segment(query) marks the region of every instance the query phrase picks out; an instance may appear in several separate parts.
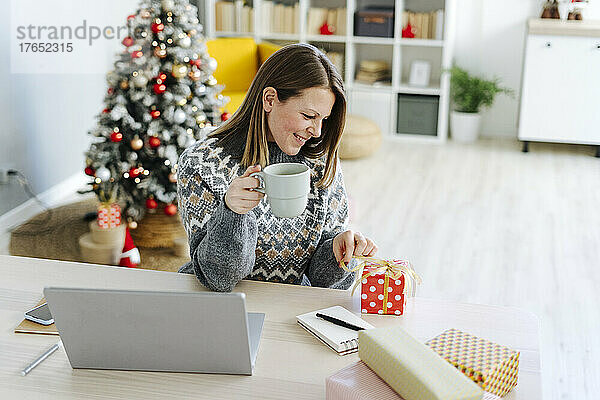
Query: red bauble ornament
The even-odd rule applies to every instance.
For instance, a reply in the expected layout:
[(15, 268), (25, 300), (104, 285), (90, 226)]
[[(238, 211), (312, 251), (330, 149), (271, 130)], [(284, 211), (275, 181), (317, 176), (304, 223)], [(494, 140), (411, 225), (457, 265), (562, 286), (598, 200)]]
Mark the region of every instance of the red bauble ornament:
[(149, 141), (149, 145), (153, 148), (159, 147), (161, 143), (160, 139), (157, 137), (150, 137)]
[(154, 92), (157, 94), (161, 94), (165, 92), (166, 90), (166, 85), (156, 83), (153, 87)]
[(110, 95), (112, 95), (114, 93), (114, 89), (111, 87), (107, 89), (107, 93)]
[(110, 112), (110, 109), (106, 108), (101, 112), (106, 113)]
[(157, 80), (161, 80), (163, 83), (167, 78), (167, 74), (163, 72), (161, 72), (156, 78)]
[(229, 119), (231, 116), (231, 114), (227, 112), (225, 112), (221, 114), (221, 121), (225, 121)]
[(171, 216), (175, 215), (177, 212), (177, 207), (173, 204), (169, 204), (165, 207), (164, 212), (166, 215)]
[(85, 174), (91, 176), (95, 176), (95, 171), (91, 166), (90, 168), (89, 166), (84, 169)]
[(414, 31), (410, 23), (408, 23), (406, 27), (402, 30), (402, 38), (414, 38), (415, 36)]
[(134, 58), (139, 58), (143, 56), (143, 52), (141, 51), (134, 51), (131, 53), (131, 57)]
[(154, 110), (150, 112), (150, 116), (151, 115), (153, 119), (156, 119), (161, 116), (159, 115), (161, 114), (159, 110)]
[(132, 14), (127, 17), (127, 21), (133, 20), (135, 17), (135, 16), (136, 15)]
[(202, 64), (202, 63), (201, 59), (197, 59), (193, 60), (190, 60), (190, 64), (195, 66), (199, 68)]
[(113, 132), (110, 137), (110, 139), (111, 141), (117, 143), (115, 142), (120, 142), (123, 138), (123, 137), (122, 133), (118, 132)]
[(132, 178), (134, 178), (138, 177), (143, 170), (143, 168), (137, 167), (132, 167), (129, 172), (129, 176)]
[(158, 206), (158, 204), (155, 199), (151, 198), (148, 198), (146, 201), (146, 208), (151, 209), (156, 209)]
[(133, 38), (129, 36), (128, 36), (123, 39), (122, 44), (127, 47), (130, 47), (134, 42)]
[(327, 24), (327, 22), (325, 22), (320, 28), (320, 34), (323, 35), (333, 35), (333, 34), (335, 31), (335, 27), (331, 25)]
[(155, 33), (161, 32), (164, 29), (164, 25), (161, 23), (153, 23), (151, 26), (152, 31)]

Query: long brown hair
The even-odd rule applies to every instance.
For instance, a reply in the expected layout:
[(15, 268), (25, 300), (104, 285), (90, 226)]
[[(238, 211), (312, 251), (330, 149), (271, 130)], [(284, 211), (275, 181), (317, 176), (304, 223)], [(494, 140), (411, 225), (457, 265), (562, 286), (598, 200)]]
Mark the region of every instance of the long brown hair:
[(337, 153), (345, 123), (346, 109), (346, 97), (342, 78), (332, 63), (320, 50), (309, 44), (292, 44), (282, 48), (269, 57), (259, 69), (240, 107), (227, 122), (212, 132), (210, 136), (219, 138), (218, 144), (222, 146), (238, 142), (245, 136), (245, 143), (241, 163), (243, 167), (259, 164), (264, 167), (268, 164), (269, 154), (267, 139), (268, 128), (262, 99), (263, 91), (266, 87), (272, 87), (276, 90), (279, 101), (284, 102), (293, 97), (301, 95), (303, 90), (315, 87), (328, 88), (334, 93), (335, 101), (329, 118), (323, 121), (321, 137), (317, 138), (313, 137), (301, 148), (300, 154), (311, 159), (319, 158), (326, 154), (327, 158), (324, 175), (317, 185), (321, 187), (330, 187), (336, 173)]

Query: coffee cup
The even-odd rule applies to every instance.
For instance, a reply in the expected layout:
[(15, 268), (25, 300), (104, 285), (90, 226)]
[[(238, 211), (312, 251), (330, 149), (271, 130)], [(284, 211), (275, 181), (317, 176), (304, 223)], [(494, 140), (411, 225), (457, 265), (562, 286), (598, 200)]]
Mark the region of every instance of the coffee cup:
[(259, 181), (259, 187), (254, 190), (265, 194), (273, 214), (278, 217), (289, 218), (300, 216), (306, 207), (310, 190), (310, 168), (304, 164), (298, 163), (278, 163), (267, 166), (262, 171), (253, 173), (249, 176), (256, 177)]

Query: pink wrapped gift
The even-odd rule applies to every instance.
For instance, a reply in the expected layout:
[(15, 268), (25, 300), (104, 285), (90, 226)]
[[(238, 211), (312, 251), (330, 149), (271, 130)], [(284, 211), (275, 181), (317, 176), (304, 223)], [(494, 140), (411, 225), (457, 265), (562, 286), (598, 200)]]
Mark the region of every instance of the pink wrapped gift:
[[(404, 400), (399, 395), (362, 361), (358, 361), (338, 371), (334, 374), (326, 378), (326, 400)], [(486, 392), (481, 400), (499, 400), (502, 398)]]
[(326, 400), (365, 400), (369, 399), (386, 400), (403, 400), (400, 396), (363, 362), (359, 361), (348, 366), (340, 370), (326, 379)]

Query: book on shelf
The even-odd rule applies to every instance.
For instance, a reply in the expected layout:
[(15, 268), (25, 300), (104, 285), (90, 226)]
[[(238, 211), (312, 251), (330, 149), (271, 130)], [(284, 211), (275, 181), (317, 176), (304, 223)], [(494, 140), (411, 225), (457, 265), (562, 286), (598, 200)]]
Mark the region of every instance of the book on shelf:
[(273, 31), (272, 21), (271, 18), (273, 11), (273, 3), (270, 1), (263, 1), (261, 4), (260, 11), (261, 23), (263, 31), (267, 33)]
[(292, 5), (288, 5), (267, 0), (262, 1), (260, 13), (264, 33), (277, 33), (290, 34), (299, 33), (299, 3), (297, 2)]
[(232, 32), (251, 32), (253, 29), (253, 9), (247, 5), (246, 6), (242, 0), (236, 0), (235, 2), (225, 1), (219, 1), (215, 2), (215, 31)]
[(336, 13), (336, 20), (335, 24), (336, 30), (335, 34), (338, 35), (346, 35), (346, 24), (347, 12), (346, 8), (338, 8)]
[(443, 40), (443, 33), (444, 13), (444, 9), (440, 9), (425, 13), (418, 13), (407, 10), (402, 13), (402, 28), (404, 29), (409, 24), (411, 25), (415, 39), (424, 39)]
[(328, 9), (324, 8), (315, 7), (311, 7), (308, 12), (307, 23), (307, 33), (310, 35), (319, 35), (321, 26), (327, 21), (328, 13)]
[(355, 80), (360, 83), (373, 84), (377, 82), (388, 81), (391, 77), (391, 71), (388, 63), (384, 61), (374, 60), (362, 60), (359, 65), (359, 69), (356, 75)]
[(310, 35), (321, 35), (320, 28), (326, 23), (335, 28), (334, 33), (336, 35), (346, 35), (346, 8), (339, 8), (331, 9), (315, 7), (311, 7), (308, 11), (307, 24), (307, 33)]

